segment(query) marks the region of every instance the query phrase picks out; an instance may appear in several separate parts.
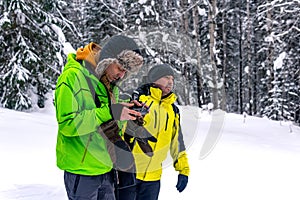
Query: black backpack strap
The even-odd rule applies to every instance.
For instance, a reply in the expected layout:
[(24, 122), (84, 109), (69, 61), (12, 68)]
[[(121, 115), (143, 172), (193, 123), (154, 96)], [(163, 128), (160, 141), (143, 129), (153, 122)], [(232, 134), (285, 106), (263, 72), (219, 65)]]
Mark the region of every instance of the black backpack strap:
[(137, 89), (132, 92), (131, 100), (132, 98), (132, 100), (136, 100), (138, 101), (140, 96), (143, 95), (150, 95), (150, 86), (153, 84), (145, 84), (141, 86)]
[(90, 89), (90, 91), (93, 97), (97, 108), (100, 108), (101, 107), (101, 103), (99, 99), (96, 94), (95, 89), (92, 84), (91, 79), (85, 75), (83, 76), (85, 77), (87, 82)]
[[(97, 108), (100, 108), (101, 107), (101, 103), (99, 99), (96, 94), (95, 89), (92, 84), (91, 79), (88, 77), (82, 72), (82, 73), (84, 76), (87, 82), (91, 93), (93, 98), (94, 98), (94, 101)], [(81, 60), (76, 60), (82, 65), (83, 65), (83, 61)]]
[(173, 102), (172, 104), (173, 110), (175, 114), (179, 114), (179, 109)]

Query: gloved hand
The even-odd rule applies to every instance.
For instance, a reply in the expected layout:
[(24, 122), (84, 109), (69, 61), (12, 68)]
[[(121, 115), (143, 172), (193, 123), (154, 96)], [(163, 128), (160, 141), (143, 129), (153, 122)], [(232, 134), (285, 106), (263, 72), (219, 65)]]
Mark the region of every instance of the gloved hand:
[(153, 136), (142, 126), (137, 124), (139, 122), (136, 122), (131, 120), (127, 122), (127, 126), (125, 132), (126, 134), (135, 138), (143, 152), (150, 157), (154, 156), (153, 155), (153, 150), (151, 146), (149, 145), (148, 141), (155, 142), (157, 142), (157, 139)]
[(106, 142), (108, 151), (116, 169), (119, 170), (129, 172), (134, 172), (134, 158), (128, 145), (121, 137), (119, 134), (119, 128), (116, 121), (112, 120), (102, 124), (98, 129), (99, 134), (105, 139), (107, 140)]
[(117, 122), (113, 120), (110, 120), (110, 121), (103, 123), (102, 123), (98, 129), (98, 131), (102, 137), (106, 138), (113, 143), (117, 142), (118, 141), (122, 140), (121, 136), (119, 134), (119, 128)]
[(181, 174), (179, 174), (178, 177), (178, 181), (176, 187), (179, 192), (181, 192), (186, 188), (188, 181), (188, 176)]

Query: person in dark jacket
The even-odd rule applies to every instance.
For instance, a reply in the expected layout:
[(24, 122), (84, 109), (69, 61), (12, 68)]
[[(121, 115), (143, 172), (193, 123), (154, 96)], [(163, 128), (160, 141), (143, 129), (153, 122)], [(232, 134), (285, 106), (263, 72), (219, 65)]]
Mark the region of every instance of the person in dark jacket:
[[(57, 166), (64, 171), (64, 178), (67, 195), (70, 200), (79, 200), (83, 199), (98, 200), (115, 200), (113, 168), (129, 168), (134, 161), (128, 146), (119, 135), (121, 130), (117, 124), (117, 120), (135, 120), (140, 113), (129, 108), (134, 103), (118, 103), (118, 89), (112, 83), (124, 78), (126, 74), (137, 71), (143, 63), (142, 57), (134, 51), (138, 49), (135, 42), (130, 38), (123, 36), (113, 36), (102, 49), (98, 44), (92, 42), (84, 47), (77, 50), (76, 54), (72, 53), (68, 55), (67, 62), (56, 84), (55, 97), (56, 116), (58, 124), (58, 130), (56, 150)], [(116, 161), (110, 150), (109, 143), (116, 146), (114, 154), (121, 153), (125, 159)]]
[(176, 100), (176, 95), (172, 91), (174, 83), (174, 72), (170, 66), (166, 64), (160, 64), (152, 67), (148, 73), (147, 78), (149, 83), (141, 86), (134, 93), (132, 99), (133, 99), (145, 104), (149, 109), (149, 113), (146, 114), (143, 119), (145, 128), (152, 136), (156, 138), (155, 142), (148, 140), (153, 152), (152, 156), (145, 154), (139, 143), (138, 143), (133, 140), (133, 149), (132, 151), (136, 162), (137, 193), (136, 200), (157, 200), (159, 195), (160, 187), (160, 182), (162, 171), (162, 163), (166, 158), (169, 151), (173, 159), (173, 163), (175, 170), (179, 172), (178, 177), (178, 181), (176, 187), (179, 192), (182, 192), (186, 187), (188, 182), (188, 178), (190, 170), (182, 133), (180, 123), (180, 115), (178, 107), (174, 104)]
[[(113, 101), (115, 101), (114, 97), (118, 96), (119, 92), (118, 90), (119, 88), (118, 83), (120, 79), (117, 77), (111, 77), (109, 73), (109, 69), (104, 71), (109, 66), (116, 63), (120, 64), (127, 69), (127, 73), (124, 75), (127, 77), (133, 72), (137, 71), (140, 67), (142, 63), (141, 60), (142, 58), (138, 56), (139, 52), (136, 45), (133, 40), (129, 41), (117, 36), (110, 39), (103, 47), (100, 54), (99, 63), (95, 71), (101, 81), (105, 84), (107, 89), (116, 95), (111, 95)], [(115, 165), (114, 164), (115, 174), (115, 195), (117, 200), (126, 200), (133, 199), (136, 195), (136, 191), (135, 166), (133, 157), (131, 158), (132, 155), (129, 149), (125, 150), (117, 144), (117, 145), (113, 142), (108, 142), (107, 144), (110, 155), (114, 154), (113, 158)], [(134, 49), (131, 51), (124, 51), (120, 52), (119, 49), (126, 49)], [(142, 105), (136, 101), (132, 101), (138, 107)], [(119, 121), (119, 124), (122, 128), (126, 123)], [(139, 135), (135, 133), (135, 138), (139, 138)], [(135, 122), (136, 118), (132, 119), (128, 119)], [(112, 91), (117, 89), (117, 94)], [(136, 117), (140, 118), (141, 117), (140, 113)], [(145, 146), (149, 146), (148, 142)], [(122, 132), (119, 134), (123, 136)], [(112, 109), (115, 110), (120, 110), (118, 109)], [(115, 47), (118, 46), (118, 49)]]

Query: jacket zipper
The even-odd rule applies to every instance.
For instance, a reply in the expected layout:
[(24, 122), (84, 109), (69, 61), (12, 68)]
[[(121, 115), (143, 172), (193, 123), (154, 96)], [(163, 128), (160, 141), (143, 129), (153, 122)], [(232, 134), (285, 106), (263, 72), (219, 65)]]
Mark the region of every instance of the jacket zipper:
[(154, 110), (154, 114), (155, 116), (154, 121), (155, 119), (154, 124), (154, 129), (156, 129), (158, 121), (157, 118), (157, 114), (156, 110)]
[[(143, 179), (144, 180), (145, 180), (147, 173), (149, 167), (152, 160), (153, 156), (149, 159), (151, 160), (149, 161), (144, 174)], [(155, 122), (155, 128), (157, 124), (158, 124), (157, 134), (157, 138), (159, 138), (159, 134), (160, 126), (159, 120), (156, 121), (159, 122), (156, 124)], [(158, 116), (160, 116), (160, 110), (161, 102), (162, 102), (160, 99), (158, 110), (159, 113)], [(153, 152), (155, 152), (155, 149), (157, 144), (156, 142), (153, 148)], [(157, 119), (157, 116), (154, 118)], [(155, 111), (156, 116), (157, 114)]]
[(166, 118), (165, 131), (167, 131), (168, 125), (169, 116), (167, 112), (166, 114)]

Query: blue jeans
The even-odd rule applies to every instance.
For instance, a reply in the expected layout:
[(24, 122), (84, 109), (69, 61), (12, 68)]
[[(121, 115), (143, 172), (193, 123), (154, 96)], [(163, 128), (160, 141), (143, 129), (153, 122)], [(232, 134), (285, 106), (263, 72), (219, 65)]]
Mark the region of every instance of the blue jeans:
[(156, 181), (145, 181), (137, 180), (136, 193), (137, 193), (136, 200), (157, 200), (159, 195), (160, 187), (160, 180)]
[(69, 200), (115, 200), (114, 189), (113, 176), (111, 172), (101, 175), (93, 176), (89, 176), (81, 175), (70, 173), (65, 171), (64, 176), (64, 180), (67, 193)]

